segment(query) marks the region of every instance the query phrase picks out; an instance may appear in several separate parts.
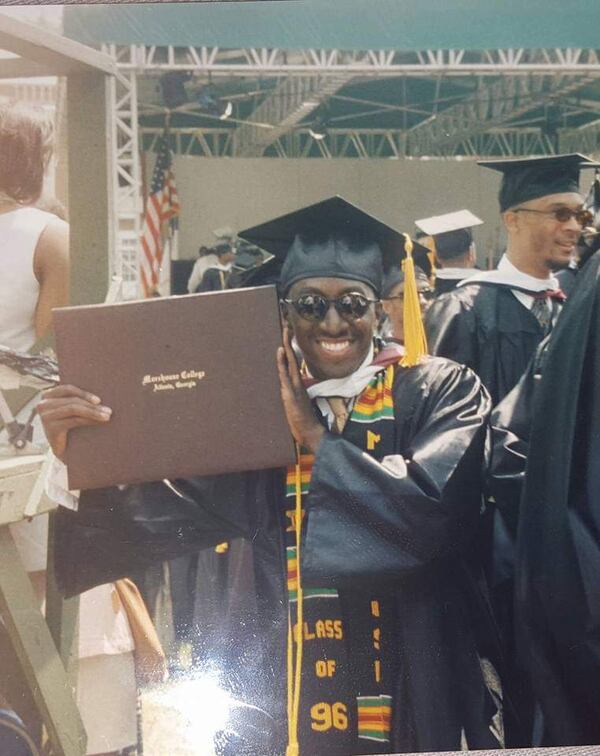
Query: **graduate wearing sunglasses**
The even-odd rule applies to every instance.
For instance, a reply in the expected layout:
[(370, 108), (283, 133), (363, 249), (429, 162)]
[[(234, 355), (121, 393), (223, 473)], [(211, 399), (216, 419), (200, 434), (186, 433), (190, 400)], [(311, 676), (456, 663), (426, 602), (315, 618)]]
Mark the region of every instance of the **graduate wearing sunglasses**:
[[(470, 369), (425, 354), (411, 258), (406, 260), (408, 329), (405, 355), (395, 345), (381, 348), (375, 340), (384, 267), (410, 253), (410, 245), (401, 234), (337, 196), (239, 233), (283, 262), (278, 280), (284, 321), (283, 344), (276, 356), (287, 422), (300, 450), (298, 468), (189, 479), (83, 493), (77, 513), (62, 511), (57, 525), (60, 539), (58, 578), (69, 594), (114, 574), (236, 537), (248, 539), (252, 553), (255, 611), (225, 639), (226, 657), (214, 661), (223, 686), (246, 707), (219, 742), (218, 753), (304, 756), (364, 754), (499, 747), (502, 743), (502, 699), (493, 629), (481, 591), (473, 544), (479, 523), (482, 464), (489, 398)], [(63, 386), (48, 394), (41, 412), (54, 450), (62, 456), (70, 426), (107, 422), (84, 392)]]
[(507, 248), (496, 270), (478, 273), (461, 282), (455, 290), (437, 298), (425, 318), (428, 341), (432, 353), (453, 359), (470, 367), (480, 376), (496, 404), (513, 388), (523, 374), (540, 341), (550, 332), (556, 321), (563, 298), (554, 273), (568, 266), (582, 231), (591, 222), (591, 214), (583, 207), (584, 199), (579, 190), (580, 169), (597, 165), (584, 155), (575, 154), (514, 160), (484, 161), (479, 164), (502, 174), (499, 196), (500, 212), (507, 236)]
[[(580, 169), (597, 165), (586, 156), (575, 154), (524, 159), (480, 162), (484, 166), (502, 174), (499, 196), (500, 211), (507, 235), (507, 248), (496, 270), (479, 273), (461, 282), (455, 290), (436, 299), (427, 313), (426, 328), (432, 353), (453, 359), (470, 367), (479, 375), (496, 405), (510, 393), (525, 372), (541, 341), (553, 330), (565, 299), (554, 273), (567, 267), (583, 230), (591, 222), (591, 215), (583, 206), (585, 201), (579, 189)], [(514, 570), (519, 497), (500, 498), (496, 495), (489, 507), (491, 535), (483, 547), (487, 554), (493, 601), (510, 664), (508, 686), (522, 714), (521, 723), (507, 726), (507, 745), (529, 746), (533, 702), (516, 662), (513, 617)]]
[[(380, 322), (379, 331), (382, 338), (386, 341), (393, 341), (403, 345), (405, 337), (404, 328), (405, 293), (406, 285), (405, 274), (400, 265), (395, 265), (385, 274), (382, 290), (382, 300), (383, 316)], [(434, 296), (434, 291), (431, 285), (429, 276), (421, 266), (429, 262), (427, 258), (419, 260), (415, 254), (415, 278), (418, 296), (418, 301), (421, 317), (425, 314)]]

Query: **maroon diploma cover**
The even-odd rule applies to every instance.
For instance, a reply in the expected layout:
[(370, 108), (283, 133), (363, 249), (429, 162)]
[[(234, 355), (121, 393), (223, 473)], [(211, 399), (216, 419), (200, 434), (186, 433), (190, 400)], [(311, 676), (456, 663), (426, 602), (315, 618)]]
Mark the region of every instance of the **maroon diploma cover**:
[(276, 349), (282, 342), (276, 290), (272, 285), (246, 289), (113, 304), (60, 308), (53, 311), (61, 382), (78, 386), (95, 394), (114, 411), (107, 425), (70, 430), (66, 459), (71, 490), (198, 475), (205, 475), (285, 466), (294, 462), (294, 444), (285, 419), (276, 366)]

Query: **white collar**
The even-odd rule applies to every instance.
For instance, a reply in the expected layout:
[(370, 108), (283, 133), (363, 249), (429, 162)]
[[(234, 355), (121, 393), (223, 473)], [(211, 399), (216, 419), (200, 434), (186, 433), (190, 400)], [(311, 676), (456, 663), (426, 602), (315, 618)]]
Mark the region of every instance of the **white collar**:
[(330, 430), (335, 420), (335, 415), (326, 397), (341, 397), (348, 400), (348, 410), (350, 411), (355, 399), (365, 388), (376, 374), (383, 369), (383, 365), (373, 365), (374, 350), (372, 344), (368, 354), (360, 366), (350, 375), (342, 378), (325, 380), (308, 387), (307, 391), (310, 398), (315, 400), (318, 407), (325, 419)]
[(533, 292), (555, 290), (559, 288), (559, 282), (553, 275), (545, 279), (540, 279), (521, 272), (511, 262), (505, 253), (501, 259), (496, 270), (482, 272), (460, 282), (458, 288), (468, 284), (481, 282), (504, 285)]
[(307, 391), (311, 399), (319, 397), (336, 396), (334, 397), (352, 398), (361, 393), (364, 388), (368, 385), (373, 376), (382, 370), (382, 365), (373, 365), (374, 349), (372, 343), (368, 353), (362, 364), (351, 374), (342, 378), (337, 378), (329, 379), (319, 382), (308, 387)]
[(446, 268), (436, 268), (435, 273), (435, 277), (445, 280), (462, 280), (481, 272), (475, 268), (468, 268), (448, 267)]

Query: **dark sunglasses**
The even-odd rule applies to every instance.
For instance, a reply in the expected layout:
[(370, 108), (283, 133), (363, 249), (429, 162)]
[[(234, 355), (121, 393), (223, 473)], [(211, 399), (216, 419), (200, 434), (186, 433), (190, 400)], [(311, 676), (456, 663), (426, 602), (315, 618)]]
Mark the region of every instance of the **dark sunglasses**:
[(371, 299), (362, 294), (351, 292), (334, 299), (330, 299), (318, 294), (304, 294), (294, 300), (282, 298), (282, 302), (293, 307), (299, 316), (307, 321), (320, 322), (324, 320), (332, 304), (340, 316), (347, 321), (358, 320), (366, 314), (370, 306), (380, 301)]
[(581, 208), (574, 210), (567, 207), (560, 207), (554, 210), (544, 211), (528, 208), (515, 208), (512, 212), (526, 212), (553, 216), (559, 222), (564, 223), (570, 221), (573, 217), (579, 225), (583, 227), (591, 224), (594, 217), (592, 213), (588, 210)]

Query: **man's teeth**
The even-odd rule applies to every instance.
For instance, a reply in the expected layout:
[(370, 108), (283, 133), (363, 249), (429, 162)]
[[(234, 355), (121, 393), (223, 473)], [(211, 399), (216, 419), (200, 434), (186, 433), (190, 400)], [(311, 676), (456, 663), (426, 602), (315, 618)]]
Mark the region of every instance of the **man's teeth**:
[(321, 341), (320, 344), (322, 348), (328, 351), (336, 352), (342, 351), (348, 347), (350, 342), (349, 341), (337, 342), (329, 342)]

